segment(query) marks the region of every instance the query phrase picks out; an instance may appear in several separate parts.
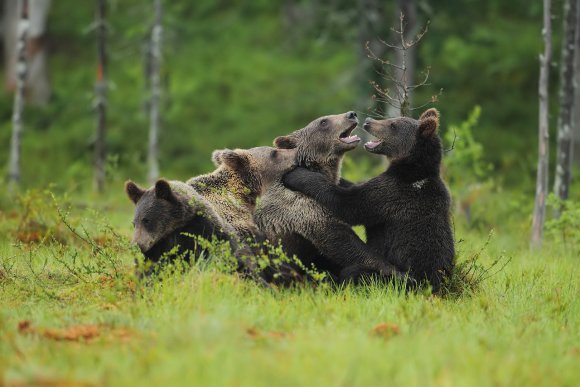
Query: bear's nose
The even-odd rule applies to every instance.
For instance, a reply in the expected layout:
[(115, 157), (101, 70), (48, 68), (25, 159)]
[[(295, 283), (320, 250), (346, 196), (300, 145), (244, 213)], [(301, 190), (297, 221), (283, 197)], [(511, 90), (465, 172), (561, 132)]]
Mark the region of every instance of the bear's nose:
[(356, 119), (357, 117), (357, 116), (356, 112), (352, 111), (351, 111), (346, 114), (346, 115), (348, 119)]
[(368, 117), (365, 119), (365, 123), (370, 123), (371, 119), (372, 118)]

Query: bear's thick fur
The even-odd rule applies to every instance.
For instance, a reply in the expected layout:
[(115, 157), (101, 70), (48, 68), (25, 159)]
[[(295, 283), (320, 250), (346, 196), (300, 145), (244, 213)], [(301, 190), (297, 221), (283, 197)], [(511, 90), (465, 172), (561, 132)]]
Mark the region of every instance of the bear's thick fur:
[[(335, 180), (303, 168), (297, 169), (284, 176), (284, 183), (289, 187), (314, 198), (339, 218), (352, 225), (361, 224), (366, 227), (368, 246), (363, 246), (364, 250), (377, 252), (389, 263), (395, 266), (400, 273), (408, 273), (411, 278), (418, 281), (429, 281), (434, 292), (440, 289), (444, 277), (450, 274), (453, 268), (455, 251), (450, 216), (450, 195), (440, 176), (440, 169), (442, 158), (442, 144), (437, 132), (439, 124), (439, 112), (431, 108), (422, 114), (419, 120), (404, 117), (384, 120), (366, 119), (364, 129), (378, 139), (365, 144), (366, 151), (384, 155), (390, 160), (390, 165), (384, 173), (364, 183), (343, 187), (336, 186)], [(367, 271), (358, 264), (345, 269), (343, 276), (354, 276)]]
[[(295, 150), (278, 149), (271, 147), (257, 147), (246, 150), (240, 149), (232, 150), (226, 149), (213, 152), (212, 159), (217, 169), (211, 173), (192, 178), (185, 183), (174, 181), (159, 180), (151, 190), (143, 190), (131, 181), (126, 183), (127, 194), (136, 205), (134, 221), (135, 227), (134, 241), (149, 261), (157, 262), (161, 256), (179, 245), (178, 252), (189, 254), (190, 249), (199, 255), (195, 245), (195, 239), (185, 233), (210, 239), (214, 236), (230, 243), (240, 264), (239, 270), (250, 269), (251, 261), (248, 257), (261, 249), (258, 242), (263, 242), (264, 237), (253, 221), (253, 214), (258, 196), (274, 182), (280, 183), (282, 176), (294, 166)], [(282, 277), (294, 276), (289, 267), (283, 266), (279, 276), (270, 268), (261, 273), (264, 279), (273, 281), (275, 277)]]
[(211, 204), (213, 209), (228, 223), (234, 228), (238, 237), (245, 242), (249, 240), (261, 242), (264, 238), (253, 219), (257, 198), (275, 182), (280, 183), (282, 176), (294, 166), (295, 150), (278, 149), (264, 146), (252, 148), (247, 150), (241, 149), (231, 150), (227, 149), (213, 151), (212, 159), (217, 169), (211, 173), (191, 178), (186, 182)]
[[(316, 201), (300, 193), (286, 189), (281, 182), (272, 185), (263, 195), (254, 217), (259, 227), (272, 243), (280, 242), (288, 255), (296, 255), (308, 268), (313, 264), (318, 270), (326, 271), (336, 278), (343, 268), (356, 264), (361, 264), (366, 268), (379, 271), (388, 271), (392, 269), (382, 258), (368, 249), (353, 231), (350, 225), (340, 220)], [(329, 184), (335, 185), (339, 183), (341, 163), (345, 153), (355, 148), (360, 139), (351, 135), (358, 122), (355, 112), (346, 113), (321, 117), (289, 135), (276, 138), (274, 143), (278, 148), (289, 149), (296, 149), (296, 164), (318, 172), (315, 176), (324, 175)]]
[(133, 219), (134, 229), (133, 243), (137, 245), (148, 261), (156, 263), (166, 253), (178, 245), (178, 255), (184, 255), (188, 260), (192, 252), (197, 256), (200, 252), (196, 244), (196, 240), (184, 234), (196, 235), (211, 240), (214, 236), (221, 240), (230, 242), (233, 249), (237, 249), (236, 230), (214, 211), (211, 204), (189, 185), (179, 181), (168, 181), (161, 179), (156, 182), (154, 186), (146, 190), (141, 188), (131, 181), (125, 182), (125, 189), (128, 196), (136, 206)]

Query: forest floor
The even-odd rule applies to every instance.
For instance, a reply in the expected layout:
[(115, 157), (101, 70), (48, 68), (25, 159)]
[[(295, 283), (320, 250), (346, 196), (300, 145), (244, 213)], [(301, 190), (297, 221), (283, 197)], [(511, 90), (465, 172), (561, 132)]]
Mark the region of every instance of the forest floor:
[(60, 213), (45, 192), (22, 197), (18, 210), (0, 213), (0, 379), (7, 385), (119, 385), (281, 386), (308, 385), (318, 386), (359, 385), (442, 386), (502, 385), (507, 386), (574, 386), (580, 378), (580, 314), (578, 292), (580, 269), (573, 248), (565, 244), (546, 246), (541, 253), (530, 253), (525, 242), (527, 236), (498, 233), (487, 244), (487, 232), (456, 230), (461, 263), (475, 258), (480, 268), (492, 267), (478, 287), (444, 297), (402, 292), (392, 286), (372, 285), (337, 289), (324, 284), (297, 286), (289, 289), (267, 288), (233, 274), (223, 273), (212, 265), (196, 266), (185, 274), (175, 274), (146, 287), (135, 281), (132, 262), (137, 253), (129, 247), (131, 208), (125, 203), (102, 208), (98, 213), (68, 198)]

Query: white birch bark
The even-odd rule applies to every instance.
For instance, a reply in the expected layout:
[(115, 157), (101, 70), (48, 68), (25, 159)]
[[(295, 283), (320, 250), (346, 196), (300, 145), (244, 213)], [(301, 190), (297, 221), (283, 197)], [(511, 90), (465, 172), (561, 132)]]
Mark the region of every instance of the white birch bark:
[(95, 187), (98, 192), (103, 192), (105, 185), (105, 169), (106, 151), (105, 147), (106, 129), (107, 86), (107, 71), (106, 38), (107, 33), (106, 22), (106, 0), (97, 0), (96, 28), (97, 40), (97, 68), (95, 88), (95, 105), (97, 116), (95, 148), (94, 173)]
[[(51, 2), (50, 0), (34, 0), (28, 2), (29, 28), (27, 38), (27, 51), (26, 51), (28, 66), (25, 90), (27, 99), (31, 104), (42, 105), (48, 103), (52, 92), (47, 69), (47, 53), (45, 40), (47, 18)], [(18, 59), (16, 49), (17, 43), (19, 12), (19, 2), (15, 0), (4, 0), (3, 36), (4, 40), (5, 80), (7, 89), (11, 90), (15, 89), (17, 76), (16, 67)]]
[(160, 125), (160, 110), (161, 88), (160, 72), (161, 60), (162, 26), (161, 20), (162, 16), (162, 7), (161, 0), (154, 0), (154, 9), (155, 15), (153, 27), (151, 31), (150, 50), (151, 67), (149, 83), (151, 88), (151, 92), (149, 108), (150, 127), (149, 134), (148, 161), (148, 180), (152, 185), (159, 177), (159, 167), (158, 152)]
[(28, 0), (20, 0), (18, 3), (19, 17), (17, 33), (17, 42), (15, 51), (17, 54), (16, 75), (16, 84), (12, 120), (12, 133), (10, 149), (9, 170), (9, 179), (10, 189), (13, 191), (20, 182), (21, 176), (21, 158), (20, 154), (21, 150), (21, 141), (23, 126), (23, 121), (24, 95), (27, 70), (27, 60), (26, 56), (27, 42), (27, 37), (29, 28), (28, 9)]
[[(557, 151), (554, 190), (555, 194), (561, 199), (565, 201), (568, 197), (571, 178), (573, 143), (572, 135), (575, 86), (574, 65), (575, 53), (577, 49), (576, 33), (577, 21), (577, 6), (578, 0), (564, 0), (564, 29), (561, 52), (560, 85), (559, 95), (560, 103), (560, 108), (558, 120), (558, 126)], [(559, 217), (560, 213), (560, 209), (556, 207), (555, 216)]]
[(540, 57), (539, 94), (539, 150), (535, 202), (533, 217), (532, 232), (530, 244), (532, 248), (538, 248), (542, 246), (544, 224), (545, 220), (545, 211), (548, 188), (549, 138), (548, 108), (549, 96), (549, 70), (552, 53), (552, 45), (551, 40), (552, 36), (551, 17), (551, 0), (543, 0), (544, 13), (543, 18), (544, 27), (542, 31), (544, 42), (544, 52)]

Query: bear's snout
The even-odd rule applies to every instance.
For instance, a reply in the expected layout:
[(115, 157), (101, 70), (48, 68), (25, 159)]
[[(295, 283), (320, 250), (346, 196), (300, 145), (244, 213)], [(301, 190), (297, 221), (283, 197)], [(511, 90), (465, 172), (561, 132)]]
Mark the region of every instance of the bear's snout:
[(365, 120), (363, 127), (365, 129), (366, 129), (370, 128), (372, 119), (369, 117), (368, 116)]
[(347, 111), (346, 115), (348, 119), (356, 119), (357, 117), (357, 116), (356, 112), (352, 111), (348, 112)]

